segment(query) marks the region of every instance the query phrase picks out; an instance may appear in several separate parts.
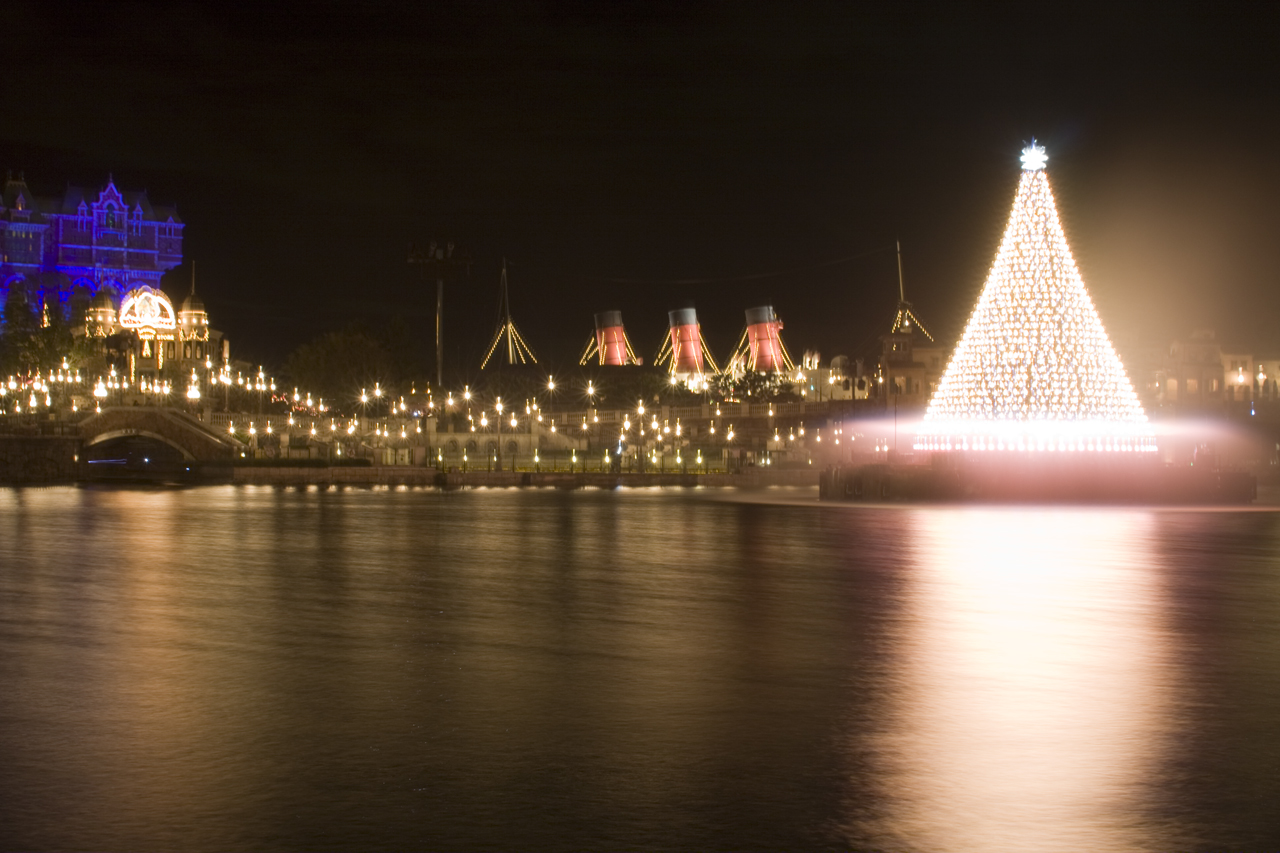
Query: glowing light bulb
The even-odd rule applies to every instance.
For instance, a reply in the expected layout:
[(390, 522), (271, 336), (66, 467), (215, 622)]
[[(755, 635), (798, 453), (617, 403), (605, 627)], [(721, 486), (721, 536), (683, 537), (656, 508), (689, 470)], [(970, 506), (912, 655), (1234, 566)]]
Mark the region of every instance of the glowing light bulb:
[(1022, 168), (1026, 171), (1036, 171), (1044, 169), (1047, 164), (1047, 156), (1044, 147), (1036, 144), (1033, 138), (1031, 145), (1023, 149), (1021, 157)]

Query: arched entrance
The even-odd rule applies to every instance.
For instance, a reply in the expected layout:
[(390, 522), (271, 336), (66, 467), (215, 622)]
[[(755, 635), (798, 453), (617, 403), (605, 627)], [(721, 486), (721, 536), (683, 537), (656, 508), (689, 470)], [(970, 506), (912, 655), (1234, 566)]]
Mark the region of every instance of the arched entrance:
[(103, 434), (82, 449), (85, 479), (96, 480), (169, 481), (186, 479), (192, 472), (193, 460), (190, 454), (158, 435), (139, 431)]

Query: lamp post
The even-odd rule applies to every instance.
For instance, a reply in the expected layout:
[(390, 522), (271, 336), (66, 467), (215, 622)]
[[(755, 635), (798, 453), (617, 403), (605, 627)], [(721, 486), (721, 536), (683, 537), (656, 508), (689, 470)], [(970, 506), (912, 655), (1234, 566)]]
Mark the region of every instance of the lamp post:
[(196, 371), (193, 369), (191, 375), (189, 385), (186, 394), (188, 400), (193, 406), (201, 399), (201, 393), (198, 385), (199, 381)]
[(495, 408), (497, 415), (495, 419), (496, 425), (497, 446), (496, 455), (496, 463), (498, 471), (502, 471), (502, 456), (501, 433), (503, 405), (500, 395), (496, 400), (495, 404)]

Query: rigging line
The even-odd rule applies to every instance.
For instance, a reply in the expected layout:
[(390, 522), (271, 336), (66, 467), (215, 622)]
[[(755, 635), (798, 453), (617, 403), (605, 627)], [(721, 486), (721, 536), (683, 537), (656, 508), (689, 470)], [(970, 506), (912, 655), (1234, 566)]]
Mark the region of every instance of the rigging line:
[(614, 278), (599, 276), (581, 276), (586, 279), (618, 284), (657, 285), (686, 285), (732, 283), (782, 277), (839, 265), (874, 255), (894, 251), (895, 246), (885, 246), (848, 256), (793, 269), (730, 277), (679, 279), (642, 279)]
[[(313, 315), (353, 316), (353, 309), (349, 306), (327, 308), (315, 303), (304, 304), (277, 302), (265, 302), (259, 299), (247, 300), (218, 296), (215, 305), (263, 309), (283, 313), (292, 312)], [(356, 313), (389, 313), (403, 315), (434, 316), (434, 308), (422, 308), (402, 307), (403, 303), (387, 301), (365, 301)]]

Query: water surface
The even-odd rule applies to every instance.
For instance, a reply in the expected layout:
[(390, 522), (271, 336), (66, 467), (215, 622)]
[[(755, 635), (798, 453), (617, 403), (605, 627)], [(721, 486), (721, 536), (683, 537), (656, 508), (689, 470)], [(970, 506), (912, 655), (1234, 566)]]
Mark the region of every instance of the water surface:
[(1258, 510), (818, 506), (813, 489), (741, 494), (708, 491), (336, 490), (211, 487), (179, 490), (61, 488), (0, 491), (0, 848), (57, 850), (502, 849), (831, 849), (931, 851), (1280, 849), (1280, 514)]

